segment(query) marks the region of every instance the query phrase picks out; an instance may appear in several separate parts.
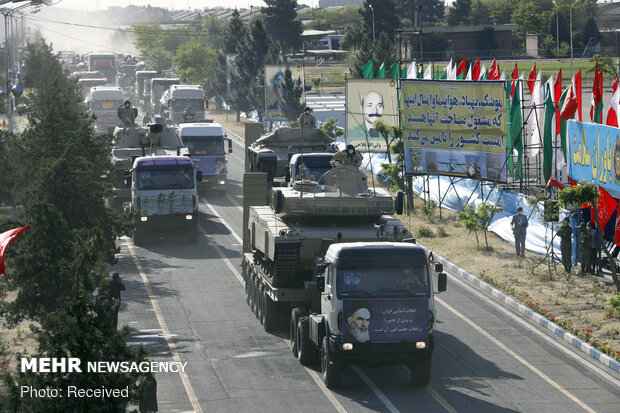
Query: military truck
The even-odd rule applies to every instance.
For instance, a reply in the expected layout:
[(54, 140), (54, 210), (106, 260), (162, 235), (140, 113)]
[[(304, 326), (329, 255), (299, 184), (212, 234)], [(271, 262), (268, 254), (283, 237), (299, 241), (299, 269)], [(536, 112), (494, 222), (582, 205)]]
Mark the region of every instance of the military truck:
[[(412, 379), (417, 384), (427, 384), (430, 379), (431, 357), (433, 346), (434, 303), (428, 259), (421, 248), (402, 241), (413, 241), (411, 234), (393, 214), (403, 212), (404, 195), (401, 190), (393, 198), (386, 190), (368, 185), (368, 176), (354, 166), (344, 165), (329, 170), (319, 177), (311, 178), (307, 171), (297, 176), (290, 186), (272, 188), (270, 206), (249, 206), (244, 233), (244, 250), (242, 270), (246, 288), (246, 301), (267, 332), (274, 332), (287, 324), (294, 354), (304, 364), (311, 364), (320, 358), (323, 380), (328, 387), (338, 386), (341, 369), (345, 364), (404, 363), (410, 367)], [(246, 181), (260, 174), (247, 174), (244, 178), (244, 199), (262, 200), (260, 194), (249, 195), (257, 186), (246, 188)], [(435, 268), (441, 273), (438, 277), (439, 291), (445, 290), (445, 274), (441, 274), (442, 268)]]
[(170, 88), (170, 86), (175, 85), (180, 83), (180, 80), (177, 78), (152, 78), (149, 82), (149, 104), (151, 113), (155, 114), (159, 114), (161, 110), (160, 100), (164, 92)]
[(167, 100), (162, 107), (162, 115), (167, 118), (170, 123), (174, 124), (198, 122), (205, 120), (205, 95), (201, 85), (197, 85), (180, 84), (176, 85), (171, 85), (166, 96)]
[(90, 71), (98, 71), (107, 79), (110, 84), (115, 84), (116, 80), (116, 57), (114, 53), (90, 53), (88, 56), (88, 67)]
[(96, 86), (90, 88), (88, 96), (85, 101), (88, 108), (96, 117), (94, 126), (95, 130), (95, 135), (107, 134), (109, 129), (117, 126), (120, 122), (117, 110), (120, 105), (122, 105), (125, 99), (122, 89), (118, 87), (108, 86)]
[(149, 80), (158, 76), (158, 72), (149, 70), (137, 70), (135, 73), (135, 83), (133, 91), (134, 95), (133, 100), (137, 105), (141, 109), (147, 109), (143, 111), (145, 112), (149, 110), (145, 96), (147, 86)]
[(268, 183), (273, 186), (287, 186), (287, 171), (289, 167), (289, 161), (294, 154), (313, 153), (334, 153), (338, 151), (335, 140), (316, 127), (316, 120), (308, 111), (300, 116), (299, 127), (282, 127), (261, 137), (248, 148), (246, 156), (249, 158), (250, 172), (266, 172), (268, 176)]
[(180, 232), (186, 235), (189, 242), (196, 243), (198, 238), (198, 223), (197, 219), (198, 207), (197, 182), (201, 181), (201, 173), (196, 171), (190, 158), (186, 156), (155, 155), (135, 158), (126, 183), (131, 189), (131, 201), (125, 204), (126, 211), (135, 213), (136, 220), (133, 235), (134, 243), (138, 245), (144, 243), (150, 233), (158, 231), (175, 232)]
[(189, 152), (177, 135), (175, 127), (169, 127), (163, 123), (163, 119), (159, 118), (159, 122), (148, 126), (116, 127), (113, 134), (112, 162), (114, 166), (114, 184), (112, 196), (107, 199), (107, 205), (122, 212), (124, 203), (130, 201), (131, 197), (130, 189), (125, 186), (126, 173), (131, 169), (135, 158), (142, 156), (155, 156), (170, 155), (189, 156)]

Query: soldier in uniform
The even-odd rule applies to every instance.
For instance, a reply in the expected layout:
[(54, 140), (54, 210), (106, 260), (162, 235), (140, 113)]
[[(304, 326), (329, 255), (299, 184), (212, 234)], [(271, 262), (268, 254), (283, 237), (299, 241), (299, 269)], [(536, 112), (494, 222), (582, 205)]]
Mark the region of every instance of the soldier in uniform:
[(528, 223), (529, 225), (528, 218), (521, 212), (523, 211), (522, 207), (517, 207), (517, 214), (512, 217), (511, 225), (515, 240), (516, 253), (517, 257), (524, 257), (525, 247), (525, 243), (527, 231)]
[(353, 145), (349, 144), (345, 150), (335, 153), (330, 163), (332, 167), (336, 167), (346, 165), (350, 165), (356, 167), (360, 167), (363, 159), (361, 154), (356, 151)]
[(562, 261), (564, 267), (567, 272), (570, 272), (572, 267), (572, 229), (569, 225), (569, 218), (565, 217), (560, 227), (557, 232), (557, 234), (560, 238), (560, 242)]
[(131, 103), (129, 100), (125, 100), (125, 101), (117, 110), (118, 117), (121, 119), (123, 126), (135, 126), (135, 113), (134, 108), (131, 107)]
[(582, 222), (580, 226), (579, 240), (580, 244), (581, 264), (581, 268), (580, 275), (585, 275), (590, 265), (590, 255), (591, 235), (587, 230), (585, 222)]

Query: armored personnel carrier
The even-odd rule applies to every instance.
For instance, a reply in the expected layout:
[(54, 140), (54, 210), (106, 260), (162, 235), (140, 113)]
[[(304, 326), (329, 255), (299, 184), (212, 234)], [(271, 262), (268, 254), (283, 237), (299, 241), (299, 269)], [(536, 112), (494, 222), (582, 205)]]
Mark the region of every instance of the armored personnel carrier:
[(338, 149), (335, 144), (335, 140), (316, 127), (316, 119), (307, 111), (299, 117), (299, 127), (286, 127), (280, 128), (261, 137), (248, 148), (248, 156), (251, 172), (266, 172), (268, 176), (268, 182), (274, 186), (285, 186), (289, 161), (294, 154), (312, 153), (336, 153)]
[[(288, 324), (293, 353), (302, 364), (309, 365), (320, 360), (323, 381), (329, 387), (338, 386), (343, 365), (403, 363), (410, 367), (412, 382), (425, 386), (430, 379), (434, 315), (432, 279), (428, 258), (399, 219), (390, 215), (403, 213), (404, 194), (400, 190), (394, 198), (388, 191), (369, 184), (367, 174), (352, 165), (342, 165), (329, 170), (319, 177), (306, 174), (302, 164), (302, 171), (288, 187), (272, 188), (270, 206), (249, 206), (242, 270), (246, 288), (246, 301), (267, 331), (272, 332)], [(446, 290), (446, 276), (438, 265), (438, 291)], [(374, 328), (367, 328), (370, 321)]]
[(135, 158), (143, 156), (151, 156), (172, 155), (189, 156), (189, 152), (177, 134), (175, 127), (165, 125), (160, 117), (158, 123), (147, 126), (116, 127), (113, 136), (112, 160), (114, 167), (114, 188), (112, 197), (108, 199), (108, 206), (123, 211), (123, 203), (130, 201), (131, 196), (130, 191), (125, 184), (126, 173), (131, 169)]

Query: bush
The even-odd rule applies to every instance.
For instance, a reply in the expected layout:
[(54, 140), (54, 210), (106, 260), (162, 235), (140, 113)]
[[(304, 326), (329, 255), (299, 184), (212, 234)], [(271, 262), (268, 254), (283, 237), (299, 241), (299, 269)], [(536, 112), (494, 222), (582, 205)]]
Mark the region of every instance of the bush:
[(424, 205), (422, 206), (422, 210), (423, 212), (432, 223), (433, 219), (437, 205), (434, 200), (429, 200), (431, 201), (425, 201)]
[(417, 232), (417, 236), (420, 238), (433, 238), (436, 236), (435, 235), (431, 229), (423, 226), (419, 228)]
[(611, 316), (618, 317), (620, 318), (620, 293), (619, 293), (614, 297), (610, 298), (607, 302), (610, 306), (611, 307), (609, 312)]
[(448, 237), (449, 235), (446, 231), (444, 226), (438, 226), (437, 231), (437, 235), (440, 237)]

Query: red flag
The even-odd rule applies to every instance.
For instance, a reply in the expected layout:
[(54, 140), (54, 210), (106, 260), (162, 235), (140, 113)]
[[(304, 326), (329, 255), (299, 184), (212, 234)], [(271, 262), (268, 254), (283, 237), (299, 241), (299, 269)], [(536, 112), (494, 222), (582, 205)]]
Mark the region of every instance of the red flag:
[(495, 58), (494, 58), (491, 64), (491, 66), (489, 70), (489, 80), (496, 80), (500, 79), (500, 74), (499, 63), (498, 65)]
[(550, 177), (546, 185), (546, 187), (556, 187), (560, 189), (560, 190), (564, 189), (564, 187), (556, 178), (552, 177)]
[(571, 187), (574, 187), (578, 185), (569, 175), (567, 178), (571, 185)]
[(575, 89), (575, 93), (577, 98), (578, 104), (578, 119), (581, 123), (582, 119), (582, 95), (581, 74), (581, 68), (575, 75), (573, 80), (573, 84)]
[(463, 58), (459, 65), (457, 69), (457, 77), (461, 75), (466, 69), (466, 60), (467, 59)]
[(480, 74), (480, 60), (478, 57), (472, 69), (472, 80), (479, 80)]
[(612, 86), (612, 93), (615, 92), (618, 86), (619, 81), (618, 74), (616, 74), (616, 77), (614, 82)]
[(554, 94), (555, 100), (554, 105), (556, 109), (556, 135), (561, 134), (561, 120), (560, 113), (559, 102), (562, 92), (562, 69), (560, 69), (556, 78), (554, 82)]
[(620, 246), (620, 202), (616, 214), (616, 220), (614, 236), (614, 243), (619, 246)]
[[(600, 223), (600, 226), (604, 234), (604, 229), (607, 223), (611, 217), (618, 204), (618, 202), (603, 188), (599, 185), (599, 193), (600, 193), (598, 205), (598, 211)], [(591, 217), (592, 221), (595, 221), (595, 213), (593, 208), (591, 212)]]
[(569, 85), (569, 91), (566, 97), (562, 108), (561, 109), (560, 115), (562, 119), (567, 120), (573, 117), (578, 108), (578, 101), (574, 91), (573, 85)]
[(530, 90), (530, 96), (533, 92), (533, 89), (535, 85), (537, 73), (536, 70), (536, 64), (535, 62), (528, 76), (527, 82), (529, 90)]
[(606, 126), (619, 127), (619, 121), (618, 123), (620, 111), (619, 103), (620, 105), (620, 90), (618, 90), (618, 77), (616, 74), (616, 80), (613, 86), (614, 91), (612, 95), (606, 121)]
[(5, 252), (9, 245), (27, 229), (30, 226), (28, 225), (20, 228), (16, 228), (5, 232), (0, 235), (0, 275), (5, 274), (4, 258)]
[(518, 69), (517, 64), (516, 62), (513, 71), (511, 73), (511, 79), (515, 80), (518, 79)]

